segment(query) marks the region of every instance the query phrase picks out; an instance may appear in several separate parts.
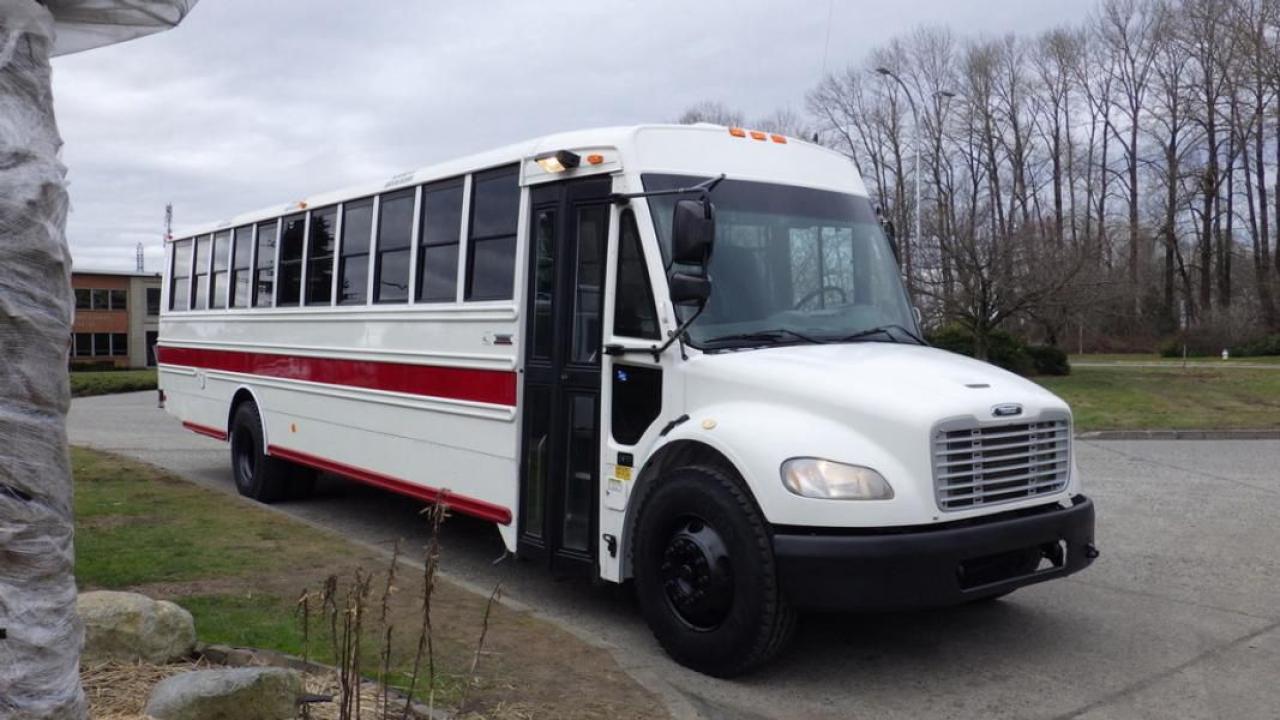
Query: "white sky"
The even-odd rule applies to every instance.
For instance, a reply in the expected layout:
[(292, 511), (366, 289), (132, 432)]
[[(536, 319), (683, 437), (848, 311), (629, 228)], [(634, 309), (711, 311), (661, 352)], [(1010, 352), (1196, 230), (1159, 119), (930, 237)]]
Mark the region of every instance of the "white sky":
[(542, 134), (586, 127), (672, 120), (694, 102), (711, 98), (759, 117), (783, 106), (802, 111), (805, 93), (821, 78), (825, 45), (828, 71), (861, 62), (868, 50), (921, 24), (945, 24), (959, 36), (1039, 31), (1085, 18), (1092, 0), (744, 0), (544, 1), (328, 0), (202, 0), (181, 27), (167, 33), (54, 60), (54, 92), (73, 204), (67, 232), (77, 268), (133, 269), (136, 242), (146, 243), (147, 270), (159, 270), (164, 204), (174, 202), (176, 228), (207, 222)]

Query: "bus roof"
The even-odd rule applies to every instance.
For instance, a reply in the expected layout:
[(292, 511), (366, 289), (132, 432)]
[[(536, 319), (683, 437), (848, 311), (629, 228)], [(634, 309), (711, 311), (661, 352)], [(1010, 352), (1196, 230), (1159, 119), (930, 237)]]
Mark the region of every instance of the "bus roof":
[[(850, 160), (838, 152), (801, 140), (701, 123), (694, 125), (656, 124), (585, 129), (544, 136), (420, 168), (378, 181), (312, 195), (292, 202), (269, 206), (215, 223), (203, 223), (174, 234), (170, 241), (209, 233), (420, 184), (433, 182), (519, 162), (524, 169), (538, 155), (565, 149), (581, 154), (596, 151), (612, 152), (614, 156), (597, 169), (583, 167), (573, 176), (616, 172), (623, 168), (657, 172), (711, 175), (723, 172), (730, 177), (830, 189), (866, 196), (865, 185)], [(538, 181), (522, 170), (521, 185)]]

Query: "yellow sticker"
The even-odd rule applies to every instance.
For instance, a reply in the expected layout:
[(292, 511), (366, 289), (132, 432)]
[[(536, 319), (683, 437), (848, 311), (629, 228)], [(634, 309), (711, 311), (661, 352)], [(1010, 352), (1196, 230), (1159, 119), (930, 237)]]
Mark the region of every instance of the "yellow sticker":
[(615, 471), (615, 475), (621, 480), (631, 480), (632, 474), (632, 468), (627, 466), (616, 466)]

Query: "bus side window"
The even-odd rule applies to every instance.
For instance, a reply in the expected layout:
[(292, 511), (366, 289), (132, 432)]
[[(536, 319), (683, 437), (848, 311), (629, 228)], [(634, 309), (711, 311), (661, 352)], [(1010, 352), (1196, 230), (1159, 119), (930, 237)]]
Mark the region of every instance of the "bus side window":
[(306, 305), (330, 305), (332, 301), (332, 288), (337, 212), (336, 205), (318, 210), (312, 210), (307, 253), (307, 287), (305, 301)]
[(170, 282), (169, 307), (170, 311), (184, 311), (189, 309), (190, 297), (190, 282), (192, 251), (192, 241), (188, 239), (175, 242), (173, 246), (173, 264), (171, 269)]
[(227, 308), (228, 293), (229, 259), (231, 235), (230, 231), (223, 231), (213, 235), (213, 270), (211, 278), (212, 297), (210, 308), (217, 309)]
[(373, 294), (375, 303), (406, 303), (409, 296), (409, 285), (415, 190), (411, 188), (381, 195), (379, 213)]
[(253, 307), (272, 307), (274, 303), (275, 275), (275, 267), (278, 227), (278, 221), (274, 220), (266, 223), (260, 223), (257, 227), (257, 245), (254, 275)]
[(456, 293), (464, 184), (462, 178), (432, 184), (423, 187), (421, 229), (418, 263), (418, 280), (417, 301), (422, 302), (453, 302), (456, 298)]
[(194, 295), (192, 306), (192, 310), (203, 310), (208, 307), (209, 285), (209, 269), (211, 250), (211, 236), (196, 238), (195, 245)]
[(516, 235), (519, 214), (520, 194), (517, 164), (473, 175), (465, 299), (470, 300), (509, 300), (513, 295)]
[(231, 275), (229, 290), (229, 307), (238, 308), (248, 307), (251, 282), (250, 267), (253, 245), (253, 226), (243, 226), (234, 231), (235, 244), (232, 252)]
[(303, 258), (305, 215), (300, 213), (283, 219), (284, 226), (281, 235), (279, 270), (278, 306), (297, 306), (300, 302)]
[(339, 273), (339, 304), (364, 304), (368, 302), (368, 268), (373, 212), (373, 199), (344, 203), (342, 227), (341, 262)]
[(622, 214), (620, 229), (616, 279), (614, 326), (614, 335), (650, 339), (659, 339), (659, 330), (652, 288), (645, 263), (635, 216), (631, 209), (625, 209)]

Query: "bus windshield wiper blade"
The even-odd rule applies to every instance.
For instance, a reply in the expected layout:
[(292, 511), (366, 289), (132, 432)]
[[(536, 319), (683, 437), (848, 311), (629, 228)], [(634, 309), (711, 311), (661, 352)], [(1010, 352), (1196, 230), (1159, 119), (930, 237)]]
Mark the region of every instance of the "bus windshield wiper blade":
[(838, 340), (840, 342), (851, 342), (866, 338), (875, 335), (884, 335), (894, 342), (900, 342), (890, 330), (897, 330), (904, 334), (917, 344), (922, 345), (927, 345), (927, 342), (905, 327), (898, 324), (885, 324), (843, 337)]
[(821, 344), (825, 341), (785, 328), (774, 329), (727, 335), (712, 338), (704, 341), (708, 344), (737, 341), (779, 341), (789, 336), (804, 342), (815, 344)]

